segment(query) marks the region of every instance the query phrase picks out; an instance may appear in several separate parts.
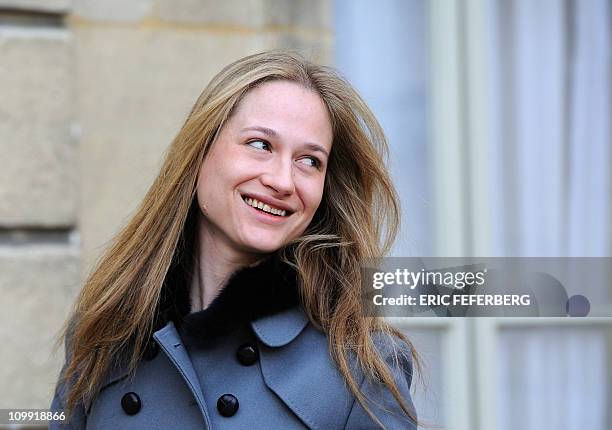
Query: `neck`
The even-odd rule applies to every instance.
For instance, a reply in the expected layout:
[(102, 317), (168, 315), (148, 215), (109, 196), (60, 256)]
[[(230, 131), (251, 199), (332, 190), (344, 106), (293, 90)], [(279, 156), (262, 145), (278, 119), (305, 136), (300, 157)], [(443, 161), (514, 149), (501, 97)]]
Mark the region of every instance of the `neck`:
[(203, 216), (199, 214), (197, 226), (196, 260), (194, 274), (190, 288), (191, 312), (195, 312), (206, 309), (224, 286), (233, 273), (242, 268), (253, 265), (266, 256), (260, 254), (241, 252), (232, 247), (227, 238), (220, 232), (215, 230)]

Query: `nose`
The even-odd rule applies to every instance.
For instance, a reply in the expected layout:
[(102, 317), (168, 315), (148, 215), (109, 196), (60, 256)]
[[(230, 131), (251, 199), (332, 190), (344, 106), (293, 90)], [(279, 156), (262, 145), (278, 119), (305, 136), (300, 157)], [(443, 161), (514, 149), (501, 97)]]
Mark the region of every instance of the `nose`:
[(261, 177), (261, 181), (263, 185), (274, 190), (278, 195), (287, 196), (293, 194), (295, 191), (295, 184), (293, 176), (293, 166), (291, 160), (279, 160), (279, 162), (272, 165), (270, 167)]

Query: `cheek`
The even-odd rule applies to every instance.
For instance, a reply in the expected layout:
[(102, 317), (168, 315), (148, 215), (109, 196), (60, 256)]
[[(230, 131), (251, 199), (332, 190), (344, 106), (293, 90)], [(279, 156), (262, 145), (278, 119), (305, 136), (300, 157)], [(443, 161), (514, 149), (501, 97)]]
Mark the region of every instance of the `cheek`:
[(213, 203), (216, 207), (215, 199), (218, 194), (214, 192), (218, 187), (218, 181), (224, 179), (219, 177), (219, 173), (218, 169), (219, 163), (212, 157), (208, 157), (203, 163), (199, 172), (197, 184), (197, 197), (200, 206), (206, 214)]
[(203, 213), (207, 215), (209, 214), (208, 208), (214, 203), (211, 200), (211, 194), (209, 190), (209, 182), (204, 179), (206, 177), (200, 176), (198, 180), (197, 188), (196, 193), (198, 204)]
[(322, 201), (324, 189), (324, 178), (322, 179), (308, 184), (308, 186), (304, 188), (303, 199), (305, 207), (305, 211), (309, 216), (313, 216)]
[(236, 187), (252, 178), (252, 170), (246, 160), (237, 153), (227, 150), (222, 153), (212, 152), (201, 165), (198, 178), (196, 191), (199, 205), (203, 210), (205, 214), (217, 214), (228, 213), (232, 209), (233, 197)]

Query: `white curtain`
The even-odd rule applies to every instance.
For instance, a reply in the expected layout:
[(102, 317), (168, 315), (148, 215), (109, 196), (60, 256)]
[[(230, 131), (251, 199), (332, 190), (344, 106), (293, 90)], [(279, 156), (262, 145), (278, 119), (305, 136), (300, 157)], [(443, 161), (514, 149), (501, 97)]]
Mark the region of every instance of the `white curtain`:
[[(491, 143), (491, 169), (492, 187), (496, 192), (493, 201), (493, 248), (496, 255), (537, 256), (610, 256), (612, 252), (611, 180), (612, 162), (610, 122), (611, 118), (611, 39), (612, 15), (610, 0), (565, 1), (561, 0), (490, 0), (491, 40), (489, 44), (492, 78), (490, 92), (493, 117)], [(498, 429), (569, 429), (607, 430), (611, 428), (608, 387), (610, 378), (608, 373), (610, 328), (552, 328), (504, 329), (499, 338)], [(585, 284), (586, 297), (610, 298), (610, 291), (589, 291)]]
[[(493, 256), (610, 256), (612, 237), (610, 108), (611, 91), (610, 48), (612, 16), (610, 0), (457, 0), (436, 2), (439, 7), (455, 7), (460, 17), (470, 6), (486, 4), (486, 114), (480, 119), (486, 123), (489, 189), (481, 207), (466, 203), (468, 219), (491, 219), (491, 233), (483, 234)], [(439, 70), (429, 70), (430, 56), (427, 35), (437, 31), (449, 36), (460, 52), (466, 47), (459, 41), (470, 28), (427, 28), (432, 3), (424, 0), (387, 0), (376, 2), (361, 0), (335, 0), (336, 64), (374, 109), (389, 136), (392, 152), (392, 172), (403, 202), (404, 228), (395, 255), (436, 255), (433, 239), (437, 227), (431, 194), (444, 171), (432, 171), (432, 136), (428, 136), (426, 123), (434, 117), (427, 90)], [(548, 326), (527, 328), (516, 327), (500, 329), (494, 343), (484, 346), (497, 351), (497, 410), (493, 412), (496, 429), (555, 430), (573, 429), (606, 430), (612, 429), (608, 372), (610, 328), (603, 326), (597, 328)], [(467, 350), (443, 352), (447, 334), (429, 328), (418, 342), (435, 374), (432, 393), (446, 393), (452, 375), (440, 373), (444, 363), (452, 363)], [(450, 420), (451, 405), (441, 404), (441, 397), (426, 397), (417, 392), (416, 404), (423, 417), (452, 429), (458, 426)], [(448, 398), (458, 399), (471, 392), (470, 401), (478, 402), (476, 392), (482, 375), (475, 369), (466, 387), (454, 387)], [(462, 85), (459, 112), (451, 111), (465, 122), (466, 113), (460, 109), (471, 104), (474, 93), (482, 94), (479, 81), (468, 81), (473, 85)], [(475, 404), (471, 411), (476, 414), (465, 428), (477, 428), (478, 415), (491, 415)], [(462, 199), (479, 193), (460, 181)], [(611, 292), (585, 290), (588, 297), (609, 298)], [(451, 159), (467, 172), (479, 167)], [(462, 142), (462, 152), (471, 145), (474, 135)], [(479, 208), (491, 209), (491, 214), (468, 213)], [(451, 221), (456, 214), (442, 214), (443, 221)], [(447, 142), (437, 142), (448, 157)], [(448, 104), (450, 95), (444, 92), (440, 99)], [(443, 128), (449, 125), (442, 121), (434, 124)], [(472, 346), (483, 341), (475, 338)]]
[(492, 17), (490, 53), (492, 74), (491, 103), (495, 113), (491, 138), (493, 187), (495, 198), (493, 221), (495, 228), (494, 245), (497, 255), (550, 256), (608, 256), (612, 251), (610, 165), (612, 161), (610, 149), (610, 26), (610, 2), (606, 0), (563, 1), (559, 0), (516, 0), (511, 2), (496, 0), (491, 2)]
[(612, 8), (609, 0), (581, 0), (574, 3), (576, 9), (573, 24), (575, 28), (573, 43), (575, 47), (571, 67), (570, 129), (569, 150), (570, 155), (569, 176), (569, 203), (566, 207), (570, 231), (566, 246), (568, 255), (585, 255), (606, 256), (611, 254), (612, 231), (611, 205), (612, 193), (611, 181), (612, 159), (610, 122), (612, 118), (611, 103), (612, 95), (611, 72)]
[(500, 337), (500, 353), (499, 372), (497, 384), (500, 389), (498, 400), (500, 407), (498, 418), (498, 430), (572, 430), (576, 429), (595, 430), (610, 430), (606, 415), (607, 407), (606, 348), (607, 328), (558, 328), (550, 327), (531, 330), (528, 334), (522, 329), (508, 329), (503, 331)]

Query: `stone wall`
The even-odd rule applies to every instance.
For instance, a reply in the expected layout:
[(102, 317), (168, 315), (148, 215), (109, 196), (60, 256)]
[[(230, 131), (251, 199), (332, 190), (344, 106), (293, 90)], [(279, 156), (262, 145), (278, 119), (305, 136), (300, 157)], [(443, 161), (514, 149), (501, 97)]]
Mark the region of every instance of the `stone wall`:
[(191, 106), (211, 77), (230, 61), (269, 48), (291, 48), (326, 64), (332, 60), (332, 0), (73, 0), (0, 0), (0, 264), (0, 292), (5, 311), (0, 314), (0, 387), (0, 408), (48, 408), (56, 378), (63, 359), (63, 350), (53, 353), (52, 346), (75, 296), (106, 244), (135, 211), (161, 164), (163, 153), (180, 127)]
[(64, 21), (71, 4), (65, 0), (11, 1), (1, 0), (0, 5), (0, 290), (2, 309), (0, 316), (0, 408), (47, 408), (52, 385), (60, 366), (60, 353), (52, 354), (52, 343), (62, 324), (71, 302), (79, 288), (80, 254), (78, 235), (78, 188), (79, 174), (78, 141), (75, 132), (77, 123), (76, 72), (74, 34)]

